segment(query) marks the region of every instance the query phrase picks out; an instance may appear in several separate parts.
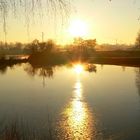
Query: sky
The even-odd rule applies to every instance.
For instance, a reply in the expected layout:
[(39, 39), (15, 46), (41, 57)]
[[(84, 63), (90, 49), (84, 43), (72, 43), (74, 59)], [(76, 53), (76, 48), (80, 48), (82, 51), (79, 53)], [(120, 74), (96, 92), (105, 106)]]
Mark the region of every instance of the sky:
[[(78, 30), (83, 30), (84, 34), (80, 37), (87, 39), (92, 39), (96, 38), (98, 44), (108, 43), (113, 44), (117, 43), (126, 44), (131, 44), (135, 43), (135, 39), (140, 28), (140, 22), (138, 19), (140, 15), (140, 0), (112, 0), (111, 2), (108, 0), (71, 0), (71, 9), (68, 16), (63, 17), (58, 14), (48, 13), (43, 14), (45, 15), (41, 21), (38, 16), (30, 20), (30, 25), (28, 35), (27, 32), (27, 27), (25, 23), (25, 19), (19, 16), (19, 18), (14, 18), (9, 16), (7, 24), (7, 42), (14, 42), (18, 41), (23, 42), (29, 42), (37, 38), (37, 39), (42, 40), (42, 31), (44, 34), (44, 40), (51, 39), (51, 38), (55, 40), (61, 44), (66, 44), (72, 42), (74, 35), (79, 33), (83, 34)], [(0, 40), (4, 41), (4, 34), (1, 28), (0, 36)], [(76, 21), (80, 24), (77, 28)], [(85, 27), (85, 30), (81, 29)], [(75, 27), (70, 27), (74, 25)], [(68, 30), (72, 28), (71, 31)], [(46, 8), (46, 5), (43, 7)], [(74, 32), (73, 34), (70, 32)]]

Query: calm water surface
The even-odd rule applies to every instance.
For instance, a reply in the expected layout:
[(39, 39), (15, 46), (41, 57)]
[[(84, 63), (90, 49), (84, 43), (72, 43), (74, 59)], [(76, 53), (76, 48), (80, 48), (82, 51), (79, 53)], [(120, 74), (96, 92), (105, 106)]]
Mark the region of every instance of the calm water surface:
[(140, 68), (128, 67), (102, 65), (96, 65), (96, 72), (89, 70), (87, 71), (84, 65), (80, 64), (52, 67), (33, 68), (30, 64), (23, 64), (21, 65), (15, 65), (14, 67), (0, 70), (0, 131), (7, 125), (12, 122), (15, 121), (22, 125), (27, 125), (31, 128), (35, 129), (36, 133), (46, 133), (49, 128), (53, 130), (57, 136), (57, 139), (84, 140), (90, 140), (94, 139), (100, 140), (104, 139), (117, 140), (139, 140), (140, 138)]

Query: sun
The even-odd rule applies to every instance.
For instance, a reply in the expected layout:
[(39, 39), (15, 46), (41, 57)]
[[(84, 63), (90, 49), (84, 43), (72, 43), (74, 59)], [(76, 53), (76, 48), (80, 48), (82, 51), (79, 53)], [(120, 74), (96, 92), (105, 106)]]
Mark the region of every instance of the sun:
[(78, 64), (74, 65), (74, 70), (77, 74), (81, 74), (84, 70), (83, 66), (81, 64)]
[(72, 37), (82, 37), (86, 36), (88, 31), (88, 27), (86, 23), (87, 22), (85, 22), (81, 20), (73, 20), (73, 22), (72, 20), (68, 29), (69, 32)]

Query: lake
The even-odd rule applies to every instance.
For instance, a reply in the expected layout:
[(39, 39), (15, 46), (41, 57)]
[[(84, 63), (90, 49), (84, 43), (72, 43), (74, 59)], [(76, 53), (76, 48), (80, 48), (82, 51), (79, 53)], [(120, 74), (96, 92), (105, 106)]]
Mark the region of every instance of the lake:
[(127, 67), (108, 65), (96, 65), (90, 68), (88, 64), (73, 64), (51, 67), (52, 66), (34, 67), (27, 63), (25, 64), (15, 65), (4, 69), (0, 69), (0, 132), (2, 132), (4, 128), (16, 123), (18, 128), (28, 134), (33, 132), (37, 136), (49, 134), (53, 140), (53, 138), (67, 140), (90, 140), (94, 139), (101, 140), (140, 140), (140, 68), (136, 67)]

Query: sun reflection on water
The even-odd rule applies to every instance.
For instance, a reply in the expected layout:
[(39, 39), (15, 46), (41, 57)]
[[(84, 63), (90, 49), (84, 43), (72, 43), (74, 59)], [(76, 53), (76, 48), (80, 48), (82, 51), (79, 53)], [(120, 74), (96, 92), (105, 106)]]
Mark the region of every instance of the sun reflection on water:
[(76, 66), (75, 64), (73, 68), (74, 70), (77, 74), (81, 74), (84, 70), (84, 69), (83, 65), (79, 64), (76, 64)]
[(86, 113), (85, 115), (84, 105), (82, 99), (83, 98), (82, 95), (82, 86), (80, 82), (78, 81), (77, 83), (76, 81), (75, 88), (72, 102), (71, 103), (71, 110), (68, 112), (66, 113), (71, 114), (70, 123), (72, 122), (72, 123), (78, 127), (80, 127), (82, 124), (84, 120)]
[(62, 119), (60, 122), (61, 131), (62, 131), (60, 135), (62, 139), (82, 140), (89, 140), (93, 139), (94, 136), (96, 131), (95, 130), (92, 113), (89, 108), (87, 104), (84, 99), (83, 92), (83, 88), (82, 84), (80, 80), (80, 78), (78, 78), (74, 86), (73, 95), (69, 103), (64, 110), (62, 114)]

